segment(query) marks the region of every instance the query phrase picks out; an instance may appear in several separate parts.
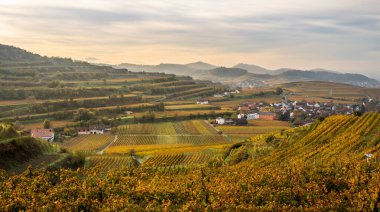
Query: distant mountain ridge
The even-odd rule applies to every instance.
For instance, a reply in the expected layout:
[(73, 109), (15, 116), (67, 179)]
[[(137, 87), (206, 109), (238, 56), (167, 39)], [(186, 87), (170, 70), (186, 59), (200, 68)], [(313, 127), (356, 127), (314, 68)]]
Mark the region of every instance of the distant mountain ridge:
[(162, 72), (180, 75), (187, 75), (199, 79), (216, 81), (226, 83), (236, 83), (246, 81), (253, 81), (267, 84), (282, 82), (280, 83), (303, 81), (324, 81), (342, 83), (365, 87), (380, 87), (380, 82), (375, 79), (370, 78), (364, 75), (360, 74), (341, 73), (324, 69), (300, 70), (285, 68), (275, 70), (271, 70), (255, 65), (240, 63), (230, 68), (224, 67), (216, 67), (218, 66), (198, 61), (200, 62), (185, 64), (170, 64), (148, 65), (142, 65), (126, 64), (126, 63), (115, 66), (117, 68), (126, 68), (132, 71)]
[[(176, 64), (164, 63), (157, 65), (141, 65), (124, 63), (119, 65), (114, 66), (114, 68), (125, 68), (130, 71), (139, 72), (161, 72), (169, 74), (182, 75), (190, 76), (197, 79), (226, 83), (237, 83), (245, 81), (253, 81), (260, 84), (268, 84), (303, 81), (325, 81), (343, 83), (366, 87), (380, 87), (380, 82), (374, 79), (361, 74), (340, 73), (322, 69), (300, 70), (285, 68), (287, 69), (270, 70), (256, 65), (244, 64), (238, 64), (230, 68), (220, 67), (199, 61), (198, 62), (186, 64)], [(105, 65), (101, 66), (80, 61), (74, 61), (69, 58), (51, 57), (41, 56), (16, 47), (0, 44), (0, 63), (4, 62), (27, 62), (48, 63), (54, 65), (60, 64), (60, 67), (66, 67), (74, 66), (76, 67), (87, 66), (86, 71), (89, 72), (91, 68), (100, 70), (113, 69)]]

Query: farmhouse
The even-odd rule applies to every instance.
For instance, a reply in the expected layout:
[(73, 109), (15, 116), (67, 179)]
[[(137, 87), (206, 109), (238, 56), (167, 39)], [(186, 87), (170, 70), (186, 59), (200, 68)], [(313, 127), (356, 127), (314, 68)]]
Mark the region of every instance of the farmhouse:
[(269, 112), (260, 112), (259, 114), (259, 118), (265, 120), (275, 120), (276, 116), (275, 113)]
[(255, 120), (260, 118), (260, 115), (257, 113), (251, 113), (253, 114), (248, 114), (247, 116), (247, 120)]
[(103, 134), (106, 132), (104, 131), (110, 130), (104, 125), (93, 125), (89, 127), (85, 127), (77, 128), (77, 130), (79, 135), (90, 134)]
[(47, 141), (51, 141), (51, 143), (54, 139), (54, 135), (55, 135), (53, 130), (51, 129), (32, 129), (31, 132), (31, 137), (45, 140)]
[(218, 117), (219, 118), (216, 118), (215, 122), (217, 123), (215, 124), (223, 125), (225, 123), (225, 119), (220, 117)]
[(240, 106), (238, 109), (239, 112), (245, 114), (249, 113), (251, 110), (249, 107), (244, 106)]
[(207, 100), (199, 100), (195, 103), (198, 104), (204, 105), (209, 104), (209, 101)]

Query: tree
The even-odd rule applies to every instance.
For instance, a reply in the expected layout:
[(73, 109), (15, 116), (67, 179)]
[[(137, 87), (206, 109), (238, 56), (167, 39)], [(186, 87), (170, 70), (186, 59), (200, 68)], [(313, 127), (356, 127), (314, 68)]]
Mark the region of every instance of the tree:
[(161, 100), (158, 107), (158, 108), (160, 111), (164, 111), (165, 110), (165, 106), (163, 102)]
[(281, 95), (283, 93), (283, 89), (281, 87), (277, 87), (275, 92), (277, 96), (278, 95)]
[(45, 129), (49, 129), (53, 126), (51, 126), (51, 122), (47, 119), (45, 119), (43, 123), (43, 128)]
[(75, 116), (75, 120), (78, 121), (87, 121), (94, 118), (94, 113), (92, 113), (86, 109), (79, 109), (78, 113)]

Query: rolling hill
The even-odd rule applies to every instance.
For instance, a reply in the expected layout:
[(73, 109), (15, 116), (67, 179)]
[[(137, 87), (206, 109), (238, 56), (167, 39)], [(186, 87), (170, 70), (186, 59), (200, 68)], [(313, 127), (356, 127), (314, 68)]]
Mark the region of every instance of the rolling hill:
[(242, 64), (244, 63), (238, 64), (230, 68), (216, 66), (202, 62), (197, 62), (183, 65), (179, 64), (140, 65), (129, 64), (123, 63), (114, 67), (118, 68), (126, 68), (133, 71), (161, 72), (182, 75), (187, 75), (197, 79), (208, 80), (230, 84), (235, 83), (251, 81), (255, 84), (263, 84), (271, 85), (280, 83), (304, 81), (322, 81), (344, 83), (364, 87), (376, 87), (380, 86), (380, 82), (376, 80), (360, 74), (341, 73), (323, 69), (299, 70), (288, 68), (284, 68), (276, 70), (270, 70), (256, 65)]
[[(360, 117), (354, 116), (335, 116), (315, 122), (312, 126), (298, 128), (267, 135), (255, 137), (244, 143), (238, 143), (231, 146), (226, 153), (224, 158), (216, 158), (204, 167), (189, 169), (183, 167), (147, 169), (146, 167), (132, 167), (121, 170), (113, 170), (108, 175), (102, 176), (94, 169), (62, 170), (58, 172), (35, 171), (30, 175), (19, 175), (9, 178), (0, 172), (0, 186), (5, 194), (0, 200), (0, 209), (16, 210), (21, 208), (25, 210), (43, 207), (47, 210), (121, 210), (126, 208), (136, 210), (148, 210), (237, 211), (378, 211), (380, 203), (379, 134), (380, 115), (376, 113), (369, 113)], [(114, 156), (111, 161), (117, 161)]]

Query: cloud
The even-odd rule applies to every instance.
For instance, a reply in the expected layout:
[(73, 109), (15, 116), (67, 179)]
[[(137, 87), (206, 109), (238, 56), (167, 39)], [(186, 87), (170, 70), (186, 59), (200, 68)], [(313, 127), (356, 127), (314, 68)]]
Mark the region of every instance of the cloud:
[(104, 62), (120, 63), (137, 61), (143, 63), (176, 62), (185, 63), (194, 60), (208, 60), (221, 65), (230, 65), (241, 62), (256, 63), (272, 68), (287, 67), (324, 67), (333, 69), (362, 71), (363, 66), (368, 71), (376, 70), (380, 64), (377, 60), (380, 49), (380, 8), (373, 6), (377, 4), (376, 0), (338, 0), (334, 1), (322, 0), (313, 2), (298, 0), (273, 0), (269, 1), (255, 0), (226, 1), (206, 0), (181, 1), (167, 0), (160, 1), (144, 0), (134, 2), (118, 0), (77, 0), (55, 1), (37, 0), (32, 2), (26, 0), (0, 1), (0, 28), (0, 40), (43, 54), (84, 58), (93, 56)]

